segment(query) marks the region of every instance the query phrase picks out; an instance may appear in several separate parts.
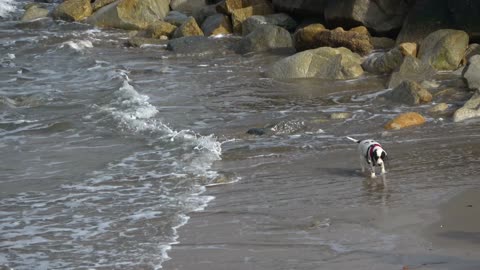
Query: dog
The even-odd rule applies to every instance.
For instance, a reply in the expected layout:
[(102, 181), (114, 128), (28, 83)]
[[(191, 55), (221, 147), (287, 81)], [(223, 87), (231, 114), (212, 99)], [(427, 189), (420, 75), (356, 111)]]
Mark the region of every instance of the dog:
[(350, 140), (359, 144), (358, 150), (360, 157), (360, 163), (363, 174), (365, 171), (365, 165), (370, 166), (371, 178), (376, 178), (375, 171), (376, 166), (381, 167), (381, 173), (382, 175), (386, 173), (385, 166), (385, 162), (387, 159), (387, 153), (379, 143), (375, 141), (370, 139), (364, 140), (357, 140), (347, 136), (346, 138)]

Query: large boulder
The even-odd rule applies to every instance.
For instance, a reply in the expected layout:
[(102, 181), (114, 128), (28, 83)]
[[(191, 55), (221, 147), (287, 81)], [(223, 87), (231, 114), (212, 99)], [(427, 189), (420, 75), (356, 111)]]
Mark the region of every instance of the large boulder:
[(255, 5), (239, 9), (236, 9), (232, 11), (232, 19), (233, 29), (234, 33), (241, 34), (242, 32), (242, 25), (245, 20), (250, 17), (254, 15), (264, 15), (273, 14), (274, 12), (273, 7), (267, 2), (264, 3)]
[(416, 105), (431, 102), (432, 98), (431, 93), (419, 84), (415, 82), (411, 81), (404, 81), (399, 85), (392, 90), (381, 96), (392, 102), (400, 103), (410, 105)]
[(431, 79), (437, 72), (432, 68), (430, 64), (423, 62), (418, 59), (411, 56), (405, 56), (401, 65), (391, 74), (388, 85), (388, 88), (393, 88), (399, 85), (402, 81), (409, 80), (417, 82), (422, 82), (422, 81)]
[(198, 10), (206, 6), (206, 4), (205, 0), (171, 0), (170, 4), (171, 10), (178, 11), (191, 15), (192, 15)]
[(477, 91), (471, 98), (471, 99), (466, 102), (463, 107), (457, 110), (454, 114), (454, 122), (458, 122), (473, 118), (477, 118), (480, 117), (480, 93)]
[(216, 14), (209, 17), (205, 20), (201, 26), (202, 31), (204, 32), (205, 36), (218, 35), (224, 35), (231, 34), (233, 30), (232, 31), (232, 26), (231, 22), (230, 17), (223, 14)]
[[(193, 15), (198, 23), (201, 25), (203, 24), (205, 20), (209, 17), (217, 14), (218, 13), (216, 10), (216, 5), (208, 5), (204, 7), (197, 10), (193, 13)], [(230, 17), (229, 20), (231, 20)]]
[(330, 25), (340, 25), (348, 28), (360, 25), (366, 26), (371, 32), (378, 34), (388, 34), (399, 30), (401, 27), (408, 10), (408, 6), (405, 1), (393, 0), (346, 0), (342, 1), (329, 1), (324, 12), (326, 21)]
[(349, 49), (352, 51), (361, 55), (367, 55), (373, 50), (373, 46), (370, 41), (370, 37), (366, 34), (353, 31), (345, 31), (341, 28), (337, 28), (337, 29), (319, 32), (315, 37), (315, 44), (319, 47), (331, 47), (335, 48), (340, 47), (344, 47)]
[(194, 17), (188, 17), (190, 18), (181, 25), (181, 26), (176, 29), (173, 35), (173, 38), (177, 38), (191, 36), (203, 36), (204, 34), (200, 27), (198, 25)]
[(385, 129), (390, 130), (395, 130), (413, 126), (416, 126), (424, 124), (426, 122), (425, 118), (421, 115), (415, 112), (408, 112), (399, 115), (390, 121), (385, 125)]
[(273, 65), (267, 73), (268, 76), (278, 79), (310, 78), (333, 79), (351, 79), (356, 78), (362, 75), (363, 71), (361, 67), (361, 57), (357, 54), (352, 52), (346, 48), (337, 48), (324, 47), (316, 49), (308, 50), (293, 55), (277, 62)]
[(158, 39), (164, 37), (164, 36), (170, 38), (174, 35), (173, 34), (177, 28), (177, 27), (169, 23), (162, 21), (158, 21), (149, 26), (146, 33), (148, 38), (156, 38)]
[(465, 53), (465, 57), (464, 61), (468, 61), (472, 56), (476, 55), (480, 55), (480, 44), (474, 43), (473, 43), (469, 45), (466, 52)]
[(165, 17), (169, 10), (169, 0), (121, 0), (105, 6), (100, 9), (87, 19), (88, 23), (101, 27), (116, 28), (131, 30), (146, 29), (151, 24), (159, 20), (161, 20)]
[(310, 24), (302, 28), (299, 28), (294, 34), (294, 39), (295, 47), (297, 51), (302, 51), (317, 48), (316, 39), (317, 34), (323, 31), (326, 31), (326, 29), (323, 25), (319, 23), (314, 23), (316, 24)]
[(62, 3), (56, 7), (52, 14), (52, 18), (68, 21), (79, 21), (84, 19), (91, 15), (93, 11), (90, 0), (67, 0)]
[(295, 51), (291, 34), (285, 29), (274, 25), (265, 25), (257, 27), (253, 32), (242, 38), (238, 50), (239, 53), (257, 52), (272, 50), (287, 50), (293, 52)]
[(26, 22), (38, 19), (47, 17), (49, 13), (49, 10), (45, 8), (43, 8), (38, 5), (30, 5), (25, 11), (21, 19), (21, 21)]
[(465, 69), (463, 73), (463, 76), (467, 82), (469, 88), (471, 89), (475, 89), (479, 90), (480, 88), (480, 55), (473, 55), (469, 60), (469, 62)]
[(300, 16), (307, 16), (318, 17), (323, 18), (325, 8), (328, 0), (298, 0), (294, 1), (290, 0), (273, 0), (272, 2), (276, 10), (277, 10)]
[(458, 68), (465, 54), (469, 42), (469, 38), (466, 32), (457, 30), (445, 29), (438, 30), (428, 35), (420, 44), (420, 48), (417, 56), (424, 62), (428, 63), (434, 68), (438, 70), (453, 70)]
[(112, 3), (116, 1), (117, 0), (94, 0), (96, 1), (92, 3), (92, 7), (93, 11), (94, 12), (103, 7)]
[(255, 15), (248, 18), (243, 22), (242, 27), (242, 31), (243, 31), (242, 35), (247, 35), (253, 31), (254, 31), (257, 26), (269, 24), (270, 25), (275, 25), (286, 29), (292, 31), (297, 27), (297, 23), (293, 18), (288, 15), (284, 13), (277, 13), (275, 14), (267, 15), (261, 16), (263, 15)]

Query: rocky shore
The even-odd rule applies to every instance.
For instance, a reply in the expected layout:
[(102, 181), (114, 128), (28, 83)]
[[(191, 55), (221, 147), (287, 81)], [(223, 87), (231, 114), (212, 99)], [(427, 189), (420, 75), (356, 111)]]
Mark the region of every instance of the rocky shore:
[[(385, 88), (394, 89), (379, 97), (391, 102), (412, 106), (412, 113), (395, 118), (394, 123), (389, 123), (384, 127), (397, 129), (426, 122), (423, 116), (414, 114), (415, 106), (421, 104), (433, 104), (430, 111), (433, 115), (446, 114), (456, 122), (480, 117), (480, 78), (477, 72), (480, 68), (480, 46), (473, 42), (479, 40), (480, 26), (476, 23), (480, 3), (470, 1), (398, 0), (304, 1), (261, 0), (99, 0), (68, 0), (55, 4), (32, 3), (25, 6), (24, 23), (41, 20), (55, 20), (78, 21), (104, 28), (124, 29), (131, 32), (128, 46), (142, 46), (148, 44), (159, 44), (176, 53), (190, 56), (221, 55), (227, 53), (248, 54), (262, 52), (269, 52), (286, 54), (285, 58), (272, 65), (265, 75), (278, 80), (305, 78), (336, 80), (348, 80), (371, 74), (390, 76)], [(434, 75), (445, 71), (456, 72), (462, 76), (470, 89), (471, 99), (462, 106), (441, 102), (436, 98), (438, 90), (428, 84)]]

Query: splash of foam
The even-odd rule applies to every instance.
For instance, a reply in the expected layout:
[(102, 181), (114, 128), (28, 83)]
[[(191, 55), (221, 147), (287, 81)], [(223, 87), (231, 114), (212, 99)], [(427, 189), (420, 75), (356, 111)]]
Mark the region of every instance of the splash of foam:
[(72, 40), (62, 43), (59, 47), (59, 48), (63, 48), (66, 46), (67, 46), (75, 50), (80, 52), (87, 48), (93, 48), (93, 45), (91, 41), (87, 40)]
[(14, 0), (0, 0), (0, 18), (7, 18), (10, 14), (16, 10), (16, 8)]

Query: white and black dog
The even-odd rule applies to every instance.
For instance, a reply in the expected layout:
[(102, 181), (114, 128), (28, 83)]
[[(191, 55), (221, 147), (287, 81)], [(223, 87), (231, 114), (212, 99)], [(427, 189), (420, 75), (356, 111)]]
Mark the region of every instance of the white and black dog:
[(387, 154), (386, 152), (379, 143), (375, 141), (370, 139), (364, 140), (357, 140), (350, 137), (345, 137), (350, 140), (359, 144), (358, 150), (360, 157), (360, 163), (362, 172), (365, 172), (365, 165), (370, 167), (371, 177), (374, 178), (376, 177), (375, 172), (375, 167), (377, 166), (381, 167), (381, 172), (382, 174), (386, 173), (385, 168), (385, 162), (387, 158)]

